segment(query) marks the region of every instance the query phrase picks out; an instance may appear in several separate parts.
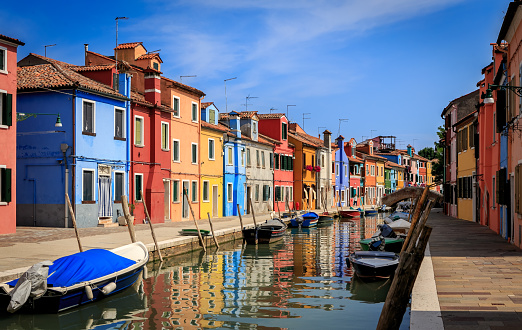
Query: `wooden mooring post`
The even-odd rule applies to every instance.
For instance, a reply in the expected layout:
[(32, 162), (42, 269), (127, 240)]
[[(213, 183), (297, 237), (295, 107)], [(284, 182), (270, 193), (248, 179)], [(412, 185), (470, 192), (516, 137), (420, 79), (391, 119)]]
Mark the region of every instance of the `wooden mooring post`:
[(70, 200), (68, 193), (66, 193), (66, 199), (71, 217), (72, 222), (74, 227), (77, 240), (80, 252), (83, 252), (83, 248), (81, 244), (80, 238), (76, 222), (74, 211), (72, 206)]
[(142, 190), (140, 190), (140, 192), (146, 216), (147, 217), (150, 228), (154, 243), (155, 243), (156, 250), (158, 253), (160, 261), (163, 262), (163, 258), (155, 235), (152, 222), (147, 208), (145, 199)]
[(129, 207), (127, 197), (126, 195), (122, 195), (122, 206), (127, 225), (131, 239), (131, 242), (134, 243), (136, 242), (136, 238), (134, 228), (133, 219), (132, 219), (129, 211)]
[(207, 214), (210, 226), (213, 239), (218, 249), (219, 249), (219, 244), (215, 235), (212, 221), (210, 215), (210, 214), (208, 211)]
[(184, 196), (187, 200), (193, 219), (194, 222), (197, 230), (200, 243), (203, 248), (203, 249), (206, 254), (206, 248), (205, 243), (202, 237), (197, 221), (195, 217), (194, 212), (192, 208), (186, 188), (184, 188), (183, 191)]
[[(442, 195), (429, 192), (429, 185), (422, 192), (421, 196), (414, 191), (411, 192), (411, 196), (416, 195), (417, 199), (410, 229), (400, 254), (400, 261), (396, 271), (378, 322), (377, 330), (399, 329), (410, 298), (413, 287), (424, 256), (425, 251), (432, 229), (431, 227), (425, 225), (433, 206)], [(390, 199), (394, 199), (393, 195)]]

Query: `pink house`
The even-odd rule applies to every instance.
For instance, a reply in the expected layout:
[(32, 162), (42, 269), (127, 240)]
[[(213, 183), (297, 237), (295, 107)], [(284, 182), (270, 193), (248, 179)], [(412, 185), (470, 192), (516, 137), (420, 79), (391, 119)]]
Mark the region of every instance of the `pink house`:
[(25, 44), (16, 39), (2, 35), (0, 35), (0, 139), (2, 146), (0, 149), (0, 219), (0, 234), (16, 233), (16, 124), (17, 113), (16, 108), (17, 78), (17, 47)]

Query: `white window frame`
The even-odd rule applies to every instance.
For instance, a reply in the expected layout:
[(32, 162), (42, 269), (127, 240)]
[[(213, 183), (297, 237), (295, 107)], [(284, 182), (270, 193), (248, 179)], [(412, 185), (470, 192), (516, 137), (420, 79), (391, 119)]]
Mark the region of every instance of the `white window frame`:
[(348, 167), (345, 163), (343, 166), (344, 167), (345, 177), (348, 177)]
[(114, 110), (114, 137), (120, 138), (116, 136), (116, 115), (117, 111), (121, 111), (123, 112), (122, 129), (122, 138), (125, 139), (126, 137), (126, 109), (121, 107), (116, 107), (115, 105)]
[[(82, 110), (81, 108), (82, 114), (82, 133), (96, 134), (96, 103), (97, 102), (93, 101), (82, 99)], [(93, 105), (92, 112), (93, 113), (92, 117), (92, 132), (90, 132), (84, 131), (84, 106), (85, 103), (90, 103)]]
[(93, 178), (92, 183), (92, 194), (93, 192), (92, 200), (91, 200), (88, 202), (96, 201), (96, 197), (95, 184), (96, 173), (95, 169), (88, 169), (84, 168), (83, 170), (82, 168), (82, 201), (84, 201), (84, 189), (85, 185), (84, 178), (84, 172), (91, 172), (93, 173), (92, 178)]
[(227, 203), (232, 203), (233, 201), (233, 187), (232, 183), (227, 183)]
[[(198, 164), (198, 144), (193, 142), (191, 144), (191, 164), (196, 165)], [(196, 160), (197, 161), (193, 162), (194, 156), (194, 151), (193, 147), (196, 146), (196, 150), (195, 157), (196, 155)]]
[[(133, 144), (136, 146), (140, 147), (144, 147), (145, 146), (144, 139), (144, 117), (142, 116), (135, 115), (134, 118), (134, 131)], [(136, 144), (136, 121), (139, 120), (142, 122), (141, 139), (141, 144)]]
[[(202, 191), (202, 201), (205, 202), (210, 202), (210, 181), (206, 180), (203, 180)], [(207, 197), (206, 199), (204, 198), (205, 194), (205, 184), (207, 188)]]
[[(199, 202), (198, 195), (199, 191), (198, 182), (197, 180), (192, 180), (191, 183), (191, 202), (193, 203), (197, 203)], [(196, 191), (193, 190), (195, 189)], [(196, 199), (193, 198), (195, 197)]]
[[(172, 182), (172, 203), (181, 203), (181, 199), (180, 196), (182, 195), (181, 190), (182, 190), (181, 181), (179, 180), (171, 180)], [(178, 186), (178, 190), (177, 194), (173, 193), (175, 192), (174, 185), (176, 182)], [(176, 197), (176, 200), (173, 199)]]
[[(180, 140), (178, 139), (172, 139), (172, 161), (178, 163), (180, 163), (181, 162), (180, 157), (181, 151), (180, 153), (181, 145)], [(174, 143), (177, 143), (178, 147), (178, 152), (176, 156), (175, 152)], [(177, 155), (177, 160), (176, 158)]]
[[(190, 108), (191, 114), (191, 121), (196, 123), (199, 122), (199, 108), (198, 103), (194, 102), (191, 102), (191, 110)], [(196, 119), (193, 118), (193, 110), (194, 104), (196, 107), (196, 111), (195, 113), (196, 117), (195, 117)]]
[[(210, 138), (208, 140), (208, 152), (209, 150), (208, 159), (211, 160), (215, 160), (215, 140)], [(212, 156), (211, 158), (210, 151), (211, 149), (212, 151)], [(212, 143), (212, 147), (211, 145)]]
[(261, 151), (261, 162), (262, 168), (266, 168), (266, 163), (265, 158), (264, 151)]
[(143, 190), (143, 182), (144, 184), (143, 177), (143, 173), (134, 173), (134, 192), (133, 190), (134, 197), (134, 201), (142, 201), (141, 196), (136, 196), (137, 191), (136, 190), (137, 186), (136, 181), (136, 177), (139, 176), (141, 177), (141, 186), (142, 184), (141, 190)]
[(8, 74), (7, 63), (7, 54), (8, 56), (7, 48), (0, 46), (0, 51), (3, 51), (4, 53), (4, 64), (3, 62), (4, 70), (0, 69), (0, 73), (7, 74)]
[(245, 148), (242, 148), (241, 151), (241, 166), (245, 166), (245, 155), (246, 153)]
[(122, 188), (122, 196), (125, 195), (126, 180), (124, 171), (115, 171), (117, 170), (113, 171), (114, 175), (114, 187), (113, 192), (114, 200), (117, 201), (122, 201), (120, 200), (122, 199), (118, 200), (115, 199), (117, 187), (116, 186), (116, 174), (121, 174), (123, 175)]
[[(180, 98), (177, 96), (173, 96), (172, 106), (173, 112), (173, 117), (176, 118), (180, 118), (181, 106)], [(173, 100), (177, 100), (178, 102), (178, 113), (176, 116), (175, 111), (175, 101)]]
[[(169, 151), (170, 149), (170, 142), (169, 144), (170, 138), (170, 124), (167, 122), (161, 121), (161, 145), (165, 139), (165, 142), (166, 148), (163, 148), (163, 146), (161, 146), (162, 151)], [(163, 140), (163, 127), (166, 126), (166, 132), (167, 136)]]

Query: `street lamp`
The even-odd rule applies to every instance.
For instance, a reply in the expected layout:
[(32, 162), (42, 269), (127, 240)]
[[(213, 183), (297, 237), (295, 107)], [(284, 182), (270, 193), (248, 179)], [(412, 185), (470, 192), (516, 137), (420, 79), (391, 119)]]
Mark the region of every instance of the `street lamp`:
[(36, 118), (39, 115), (52, 115), (57, 116), (57, 119), (55, 123), (55, 127), (62, 127), (61, 118), (60, 119), (60, 114), (48, 113), (17, 113), (17, 121), (22, 121), (32, 117)]
[(226, 86), (226, 82), (232, 80), (237, 79), (237, 77), (233, 77), (235, 78), (229, 78), (224, 80), (225, 91), (226, 105), (226, 113), (228, 113), (227, 98)]
[(522, 87), (518, 86), (500, 85), (496, 85), (488, 84), (488, 90), (487, 88), (485, 95), (484, 92), (481, 96), (484, 100), (484, 104), (493, 104), (496, 102), (495, 101), (492, 94), (492, 89), (500, 88), (500, 90), (511, 90), (516, 94), (521, 97), (522, 97)]

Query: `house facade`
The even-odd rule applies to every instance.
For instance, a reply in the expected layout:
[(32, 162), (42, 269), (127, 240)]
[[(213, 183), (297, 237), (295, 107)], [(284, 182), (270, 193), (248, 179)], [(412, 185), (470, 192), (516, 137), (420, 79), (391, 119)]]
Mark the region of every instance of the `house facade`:
[(16, 156), (17, 120), (17, 48), (24, 45), (24, 43), (16, 39), (4, 35), (0, 35), (0, 141), (2, 141), (2, 148), (0, 148), (0, 213), (4, 219), (0, 223), (0, 234), (8, 234), (15, 233), (17, 221), (17, 192), (16, 179), (17, 175)]
[(337, 148), (335, 151), (334, 173), (335, 175), (335, 193), (334, 197), (338, 206), (349, 206), (350, 186), (350, 173), (349, 169), (350, 163), (348, 156), (351, 152), (351, 148), (349, 152), (346, 152), (344, 138), (341, 134), (335, 141)]

